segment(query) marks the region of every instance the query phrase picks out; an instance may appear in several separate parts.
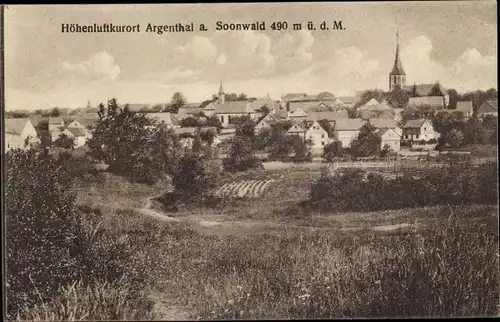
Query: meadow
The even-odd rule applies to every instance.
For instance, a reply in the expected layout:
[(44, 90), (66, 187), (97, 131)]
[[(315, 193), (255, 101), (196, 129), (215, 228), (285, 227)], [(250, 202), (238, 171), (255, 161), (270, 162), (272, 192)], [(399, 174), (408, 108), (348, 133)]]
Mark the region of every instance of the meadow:
[[(104, 183), (86, 183), (79, 186), (76, 204), (83, 213), (102, 225), (109, 234), (135, 243), (133, 260), (124, 259), (124, 264), (149, 278), (145, 293), (150, 302), (140, 307), (154, 319), (233, 319), (288, 318), (470, 316), (495, 316), (499, 314), (499, 294), (498, 205), (439, 206), (367, 212), (304, 212), (298, 205), (309, 198), (311, 186), (322, 174), (318, 169), (292, 168), (281, 170), (255, 170), (222, 178), (220, 184), (244, 180), (273, 180), (269, 187), (256, 198), (227, 198), (218, 207), (184, 209), (175, 213), (164, 213), (177, 221), (162, 221), (139, 212), (147, 198), (169, 188), (168, 182), (150, 186), (127, 182), (121, 178), (107, 174)], [(161, 204), (155, 201), (151, 207), (160, 214), (164, 214)]]

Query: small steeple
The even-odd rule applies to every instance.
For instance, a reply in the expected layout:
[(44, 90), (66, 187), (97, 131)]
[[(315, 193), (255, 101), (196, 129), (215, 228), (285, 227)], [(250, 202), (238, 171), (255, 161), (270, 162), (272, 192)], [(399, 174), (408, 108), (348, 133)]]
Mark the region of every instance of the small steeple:
[(224, 104), (225, 100), (225, 96), (223, 87), (222, 80), (221, 81), (221, 82), (218, 94), (218, 103), (220, 104)]
[(406, 75), (403, 69), (400, 58), (399, 51), (399, 30), (396, 35), (397, 37), (397, 44), (395, 58), (394, 65), (390, 75)]

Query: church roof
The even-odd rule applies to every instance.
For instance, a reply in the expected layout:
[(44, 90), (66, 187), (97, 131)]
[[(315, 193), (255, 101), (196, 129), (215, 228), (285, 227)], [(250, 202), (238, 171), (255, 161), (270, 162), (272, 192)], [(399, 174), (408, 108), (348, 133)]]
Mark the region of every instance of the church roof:
[(406, 75), (403, 69), (400, 58), (399, 51), (399, 39), (397, 45), (396, 50), (395, 59), (393, 68), (390, 74), (391, 75)]
[[(430, 94), (438, 94), (440, 91), (442, 96), (447, 95), (447, 93), (443, 86), (439, 83), (435, 83), (433, 84), (423, 84), (407, 85), (403, 86), (403, 90), (404, 90), (410, 93), (410, 94), (413, 93), (414, 88), (417, 95), (418, 96), (431, 96)], [(433, 91), (434, 89), (436, 93), (432, 93)], [(432, 95), (432, 96), (436, 96), (437, 95)]]

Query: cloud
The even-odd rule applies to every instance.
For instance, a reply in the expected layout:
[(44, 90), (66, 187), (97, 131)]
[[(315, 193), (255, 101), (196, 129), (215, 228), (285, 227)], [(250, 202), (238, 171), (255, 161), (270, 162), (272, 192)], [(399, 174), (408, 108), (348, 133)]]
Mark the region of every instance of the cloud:
[(495, 86), (497, 78), (497, 59), (493, 56), (484, 56), (475, 48), (469, 49), (465, 51), (454, 60), (446, 64), (439, 61), (433, 60), (431, 54), (435, 49), (430, 39), (425, 36), (420, 36), (412, 39), (402, 47), (401, 56), (403, 67), (407, 75), (407, 82), (412, 83), (427, 83), (439, 81), (447, 88), (455, 88), (460, 91), (476, 89), (486, 89)]
[(275, 70), (279, 73), (292, 73), (309, 67), (313, 60), (313, 56), (311, 50), (315, 40), (312, 34), (309, 31), (303, 30), (291, 34), (287, 34), (279, 38), (272, 51), (276, 62)]
[(94, 79), (100, 79), (107, 78), (112, 80), (116, 79), (120, 72), (120, 67), (114, 63), (114, 59), (111, 55), (104, 51), (94, 54), (89, 60), (76, 64), (72, 64), (66, 61), (62, 62), (61, 67), (61, 71), (68, 73), (73, 76), (77, 76)]

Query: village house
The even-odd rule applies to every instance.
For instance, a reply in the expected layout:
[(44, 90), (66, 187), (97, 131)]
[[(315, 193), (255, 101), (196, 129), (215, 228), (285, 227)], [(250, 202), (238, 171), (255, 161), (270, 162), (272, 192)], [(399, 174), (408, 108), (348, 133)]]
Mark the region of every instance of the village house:
[(254, 128), (254, 133), (257, 135), (262, 132), (262, 130), (267, 128), (271, 128), (272, 125), (279, 122), (280, 120), (278, 117), (273, 114), (270, 113), (260, 118)]
[(316, 121), (314, 121), (305, 133), (305, 139), (311, 143), (309, 147), (314, 154), (323, 153), (323, 149), (330, 141), (327, 131)]
[(87, 130), (74, 127), (68, 127), (62, 131), (60, 135), (65, 135), (69, 138), (73, 140), (74, 148), (77, 148), (85, 145), (88, 139), (90, 139), (92, 136), (91, 132)]
[(382, 150), (387, 146), (394, 152), (399, 152), (400, 150), (401, 134), (397, 133), (395, 129), (391, 128), (380, 128), (376, 129), (375, 134), (379, 136), (381, 140), (380, 147), (381, 151)]
[(38, 137), (37, 133), (34, 127), (29, 118), (21, 118), (17, 119), (13, 118), (6, 118), (5, 121), (5, 151), (16, 149), (23, 149), (27, 148), (31, 145), (38, 144), (40, 141)]
[(405, 86), (402, 88), (410, 95), (408, 105), (416, 107), (421, 106), (429, 106), (434, 109), (446, 109), (449, 105), (449, 95), (442, 85), (438, 82), (434, 84), (424, 84)]
[(305, 139), (306, 130), (301, 126), (298, 124), (293, 124), (291, 128), (287, 131), (287, 135), (297, 135), (303, 139)]
[(298, 107), (298, 108), (289, 111), (288, 114), (287, 119), (289, 119), (295, 122), (295, 123), (299, 123), (302, 122), (307, 119), (307, 113), (302, 108)]
[(373, 98), (368, 102), (359, 108), (360, 116), (362, 119), (377, 118), (387, 118), (391, 119), (394, 118), (395, 113), (393, 108), (387, 104), (385, 100), (380, 103)]
[(395, 131), (401, 138), (402, 134), (402, 129), (397, 125), (397, 121), (392, 119), (378, 118), (370, 118), (369, 120), (368, 118), (368, 123), (374, 127), (376, 129), (382, 130), (387, 129), (391, 129)]
[(160, 113), (146, 113), (145, 115), (148, 117), (157, 121), (162, 125), (163, 125), (168, 129), (172, 129), (179, 128), (181, 127), (180, 122), (175, 116), (174, 114), (166, 112), (162, 112)]
[(436, 140), (440, 137), (439, 133), (434, 130), (433, 126), (431, 121), (427, 119), (418, 119), (416, 120), (408, 120), (403, 126), (403, 133), (402, 140), (411, 142), (416, 141), (423, 141)]
[(348, 115), (346, 111), (341, 111), (337, 112), (331, 111), (325, 111), (323, 112), (309, 112), (308, 111), (306, 119), (308, 123), (316, 122), (314, 121), (327, 120), (333, 127), (335, 120), (348, 118)]
[(456, 109), (446, 109), (436, 110), (436, 114), (440, 113), (444, 113), (451, 114), (458, 113), (465, 119), (469, 119), (473, 114), (473, 105), (472, 101), (459, 101), (461, 102), (457, 102), (457, 104)]
[(489, 115), (491, 116), (498, 117), (498, 100), (487, 100), (481, 104), (477, 111), (477, 114), (479, 118), (483, 118)]
[(56, 129), (58, 130), (65, 127), (65, 123), (62, 117), (50, 117), (48, 121), (48, 128), (49, 132), (51, 132)]
[(348, 118), (344, 119), (339, 119), (335, 120), (334, 128), (333, 133), (335, 139), (341, 142), (343, 147), (349, 147), (352, 141), (356, 139), (359, 134), (362, 127), (366, 122), (362, 119), (359, 118), (355, 119), (351, 119)]
[(252, 119), (257, 119), (257, 114), (255, 110), (251, 105), (251, 102), (247, 101), (225, 101), (225, 96), (222, 84), (221, 84), (218, 95), (217, 103), (212, 103), (206, 106), (213, 105), (213, 111), (212, 115), (216, 115), (221, 122), (223, 127), (227, 127), (232, 123), (232, 119), (241, 117), (248, 116)]

